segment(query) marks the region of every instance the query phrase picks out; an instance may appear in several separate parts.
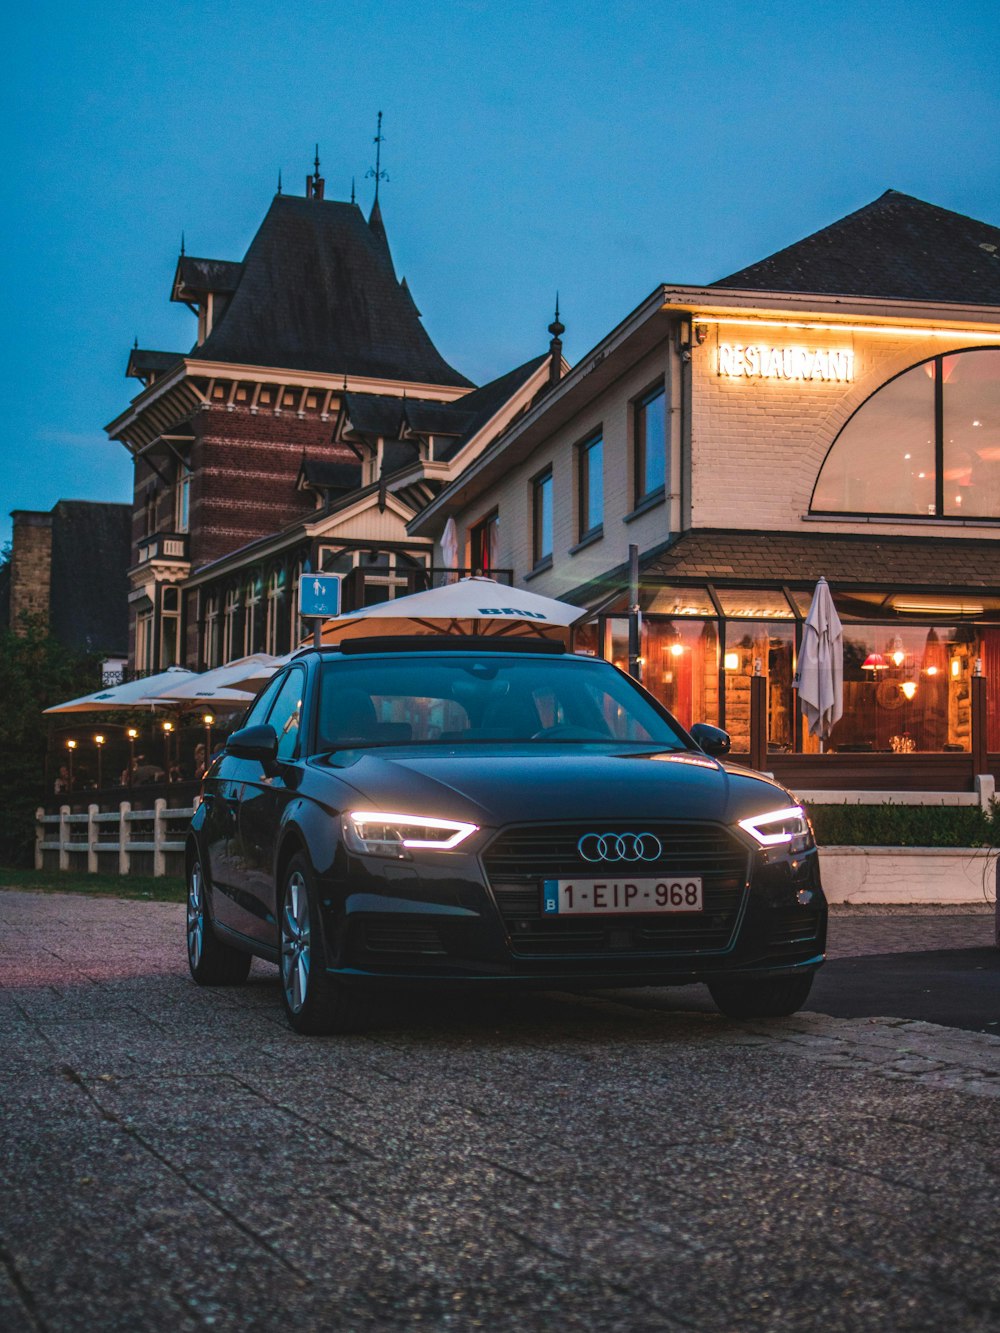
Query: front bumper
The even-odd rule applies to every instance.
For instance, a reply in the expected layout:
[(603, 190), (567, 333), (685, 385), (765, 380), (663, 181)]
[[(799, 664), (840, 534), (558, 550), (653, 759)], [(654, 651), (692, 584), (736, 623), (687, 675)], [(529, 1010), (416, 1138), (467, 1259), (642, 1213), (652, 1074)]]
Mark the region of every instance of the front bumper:
[(497, 984), (547, 987), (684, 985), (723, 977), (740, 978), (787, 975), (816, 968), (824, 961), (827, 911), (815, 849), (792, 857), (781, 848), (752, 850), (724, 829), (726, 842), (703, 867), (706, 909), (695, 917), (651, 914), (543, 920), (540, 905), (543, 879), (552, 866), (524, 866), (494, 854), (499, 838), (492, 841), (482, 856), (437, 854), (420, 862), (379, 864), (374, 858), (347, 858), (342, 875), (325, 887), (323, 898), (330, 973), (351, 984)]

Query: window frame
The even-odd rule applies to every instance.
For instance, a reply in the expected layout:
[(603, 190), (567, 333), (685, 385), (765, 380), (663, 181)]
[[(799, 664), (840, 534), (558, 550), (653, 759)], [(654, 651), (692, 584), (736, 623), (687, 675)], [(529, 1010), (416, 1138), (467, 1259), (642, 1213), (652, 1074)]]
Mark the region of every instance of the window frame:
[(499, 508), (495, 507), (469, 528), (469, 548), (470, 566), (473, 571), (479, 571), (484, 575), (488, 575), (497, 568), (494, 551), (494, 560), (483, 560), (484, 544), (483, 537), (492, 528), (496, 535), (494, 539), (495, 544), (498, 544), (499, 532)]
[[(670, 470), (669, 445), (669, 426), (667, 413), (666, 382), (662, 377), (633, 400), (631, 407), (632, 429), (633, 503), (636, 508), (667, 495)], [(663, 447), (663, 482), (650, 489), (646, 489), (646, 479), (648, 452), (646, 431), (640, 432), (641, 413), (657, 398), (662, 398), (664, 406)]]
[[(603, 428), (598, 428), (577, 444), (576, 449), (577, 498), (578, 504), (577, 540), (582, 543), (603, 533), (604, 517), (604, 437)], [(600, 520), (596, 523), (591, 521), (589, 498), (591, 472), (592, 468), (591, 457), (595, 449), (600, 449), (600, 495), (601, 505)]]
[[(554, 509), (553, 468), (551, 463), (531, 478), (531, 517), (533, 570), (549, 567), (553, 560), (555, 536), (554, 531)], [(546, 495), (548, 504), (548, 522), (550, 533), (550, 549), (546, 551), (541, 550), (544, 537), (545, 516), (544, 512)]]
[[(895, 521), (933, 523), (1000, 524), (1000, 513), (993, 517), (965, 514), (948, 514), (944, 508), (944, 450), (944, 358), (979, 351), (1000, 352), (1000, 344), (995, 343), (942, 350), (907, 366), (881, 383), (856, 407), (842, 424), (830, 444), (817, 471), (810, 497), (808, 514), (823, 518), (867, 517)], [(933, 415), (935, 484), (935, 510), (933, 514), (925, 512), (831, 509), (818, 509), (814, 503), (817, 489), (828, 462), (844, 433), (856, 418), (880, 392), (902, 377), (928, 364), (934, 364), (934, 392)]]

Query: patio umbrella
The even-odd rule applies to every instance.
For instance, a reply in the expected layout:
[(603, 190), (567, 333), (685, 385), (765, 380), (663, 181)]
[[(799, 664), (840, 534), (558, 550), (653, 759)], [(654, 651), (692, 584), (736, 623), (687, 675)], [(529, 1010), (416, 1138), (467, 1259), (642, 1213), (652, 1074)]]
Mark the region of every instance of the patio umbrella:
[(823, 742), (843, 713), (843, 632), (826, 578), (821, 577), (816, 586), (804, 628), (798, 671), (795, 682), (804, 716), (810, 731)]
[(236, 704), (249, 702), (264, 685), (288, 659), (264, 654), (254, 654), (169, 684), (160, 693), (160, 698), (165, 702), (175, 703), (198, 702), (232, 703)]
[(154, 675), (122, 683), (43, 710), (45, 714), (110, 711), (158, 703), (163, 689), (195, 676), (195, 673), (183, 668), (173, 667)]
[(532, 634), (539, 637), (566, 640), (570, 626), (587, 613), (584, 609), (567, 603), (510, 587), (485, 577), (470, 577), (447, 585), (367, 607), (323, 622), (322, 642), (330, 644), (358, 637), (432, 634), (485, 635), (495, 636)]

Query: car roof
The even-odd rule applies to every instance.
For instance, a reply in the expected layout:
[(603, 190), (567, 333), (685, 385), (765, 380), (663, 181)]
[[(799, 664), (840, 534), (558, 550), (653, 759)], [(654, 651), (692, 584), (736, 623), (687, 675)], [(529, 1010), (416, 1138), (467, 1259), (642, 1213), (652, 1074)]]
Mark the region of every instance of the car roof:
[(296, 659), (315, 653), (324, 658), (360, 655), (444, 653), (465, 655), (469, 653), (501, 655), (526, 654), (572, 657), (577, 655), (569, 653), (562, 642), (539, 638), (502, 638), (495, 636), (411, 635), (399, 636), (363, 637), (347, 640), (340, 644), (324, 645), (318, 648), (311, 646), (302, 649), (295, 655)]

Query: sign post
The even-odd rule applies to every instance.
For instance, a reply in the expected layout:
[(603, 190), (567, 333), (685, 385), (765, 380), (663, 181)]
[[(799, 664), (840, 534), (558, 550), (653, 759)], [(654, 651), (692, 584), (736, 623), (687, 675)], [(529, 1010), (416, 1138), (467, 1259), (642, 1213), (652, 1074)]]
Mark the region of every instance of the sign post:
[(314, 623), (314, 647), (319, 648), (321, 643), (321, 629), (322, 621), (328, 618), (339, 616), (341, 608), (341, 576), (332, 574), (314, 574), (304, 570), (299, 584), (299, 616), (303, 619), (312, 619)]

